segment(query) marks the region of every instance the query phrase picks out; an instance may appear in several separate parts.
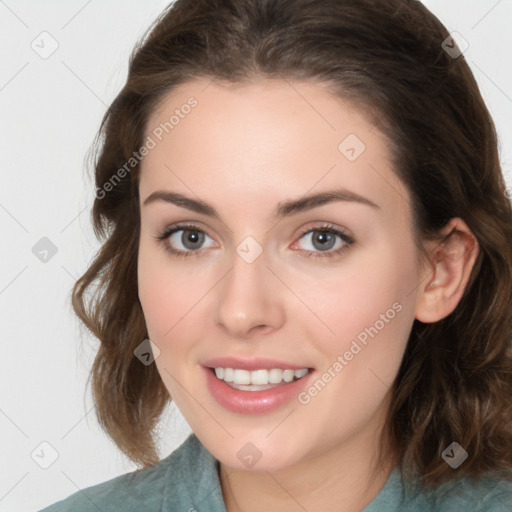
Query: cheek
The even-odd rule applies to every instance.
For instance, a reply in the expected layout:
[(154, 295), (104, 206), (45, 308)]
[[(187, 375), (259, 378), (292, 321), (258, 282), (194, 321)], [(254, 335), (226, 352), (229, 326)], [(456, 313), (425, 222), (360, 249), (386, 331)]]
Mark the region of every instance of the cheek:
[(348, 279), (344, 284), (344, 293), (336, 300), (330, 301), (329, 318), (333, 325), (336, 332), (340, 335), (342, 343), (346, 343), (350, 340), (357, 339), (363, 344), (370, 337), (374, 337), (393, 331), (403, 310), (406, 297), (403, 290), (402, 280), (406, 276), (398, 269), (388, 267), (385, 274), (378, 269), (367, 268), (365, 272)]
[(393, 246), (389, 245), (367, 253), (360, 252), (348, 259), (336, 271), (296, 275), (294, 289), (308, 307), (309, 312), (301, 311), (301, 322), (309, 334), (309, 339), (316, 340), (323, 345), (321, 351), (331, 355), (349, 349), (352, 341), (357, 338), (363, 345), (366, 340), (377, 337), (396, 337), (393, 333), (404, 332), (404, 318), (406, 327), (410, 323), (411, 311), (415, 295), (411, 293), (415, 287), (414, 283), (417, 278), (413, 249), (406, 254)]
[[(327, 441), (336, 439), (340, 432), (353, 433), (362, 430), (364, 426), (378, 411), (387, 406), (385, 400), (398, 372), (414, 318), (414, 304), (405, 281), (414, 278), (414, 269), (408, 269), (397, 261), (384, 260), (387, 264), (382, 267), (369, 267), (359, 273), (352, 272), (343, 279), (333, 279), (328, 286), (323, 287), (323, 293), (311, 298), (317, 300), (315, 310), (334, 334), (317, 323), (316, 336), (306, 320), (302, 324), (308, 332), (307, 338), (315, 344), (316, 352), (322, 354), (322, 364), (318, 368), (318, 378), (298, 399), (310, 416), (318, 419), (310, 429), (310, 435)], [(322, 430), (321, 425), (333, 425), (328, 434)]]
[(170, 330), (178, 323), (180, 318), (185, 314), (186, 307), (194, 295), (192, 286), (186, 286), (187, 276), (179, 273), (163, 249), (150, 246), (151, 242), (141, 239), (138, 258), (138, 293), (150, 337), (155, 343), (159, 344)]
[(179, 350), (181, 345), (185, 345), (204, 323), (196, 321), (199, 317), (204, 319), (207, 313), (204, 309), (207, 301), (203, 300), (212, 289), (216, 281), (215, 277), (206, 266), (186, 264), (167, 254), (162, 248), (152, 247), (150, 242), (141, 239), (138, 258), (138, 284), (139, 298), (143, 311), (150, 339), (157, 344), (163, 356), (171, 350)]
[[(333, 273), (313, 286), (313, 280), (300, 291), (309, 303), (314, 305), (314, 312), (323, 322), (303, 320), (302, 325), (308, 339), (315, 344), (316, 352), (322, 354), (318, 385), (303, 397), (303, 403), (314, 402), (315, 413), (326, 415), (337, 424), (350, 414), (353, 419), (377, 409), (392, 385), (400, 366), (414, 319), (414, 282), (417, 277), (413, 247), (410, 253), (390, 247), (364, 257), (359, 253), (358, 259), (347, 263), (346, 272)], [(339, 402), (341, 396), (342, 412), (332, 409), (332, 402)]]
[[(321, 351), (323, 358), (316, 380), (297, 397), (307, 425), (307, 438), (318, 440), (321, 446), (328, 447), (339, 443), (340, 439), (345, 439), (362, 434), (361, 442), (373, 442), (365, 437), (368, 424), (383, 422), (388, 408), (393, 383), (399, 370), (414, 317), (414, 309), (409, 302), (394, 300), (395, 296), (385, 286), (352, 295), (351, 300), (341, 300), (339, 305), (328, 320), (337, 334), (329, 338), (317, 336), (315, 340), (317, 352)], [(384, 314), (384, 321), (379, 315)]]

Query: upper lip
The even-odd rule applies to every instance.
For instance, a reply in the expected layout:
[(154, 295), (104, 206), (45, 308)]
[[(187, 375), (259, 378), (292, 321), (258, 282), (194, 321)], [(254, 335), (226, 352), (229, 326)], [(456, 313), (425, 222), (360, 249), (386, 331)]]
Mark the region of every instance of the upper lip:
[(297, 370), (305, 368), (311, 368), (306, 364), (301, 365), (265, 358), (239, 359), (231, 357), (222, 357), (209, 359), (201, 364), (206, 367), (213, 368), (221, 367), (224, 368), (230, 368), (247, 370), (251, 371), (261, 369), (288, 369)]

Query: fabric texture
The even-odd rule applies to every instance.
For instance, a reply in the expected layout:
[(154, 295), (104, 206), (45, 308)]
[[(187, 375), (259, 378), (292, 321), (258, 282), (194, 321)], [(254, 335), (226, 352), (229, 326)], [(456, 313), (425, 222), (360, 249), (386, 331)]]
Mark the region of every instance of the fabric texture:
[[(219, 463), (192, 433), (173, 453), (151, 468), (125, 474), (103, 483), (81, 490), (39, 512), (226, 512), (218, 474)], [(431, 493), (416, 487), (412, 490), (404, 487), (399, 470), (395, 468), (382, 488), (372, 502), (360, 512), (512, 512), (512, 482), (486, 477), (479, 481), (461, 480), (445, 484)]]

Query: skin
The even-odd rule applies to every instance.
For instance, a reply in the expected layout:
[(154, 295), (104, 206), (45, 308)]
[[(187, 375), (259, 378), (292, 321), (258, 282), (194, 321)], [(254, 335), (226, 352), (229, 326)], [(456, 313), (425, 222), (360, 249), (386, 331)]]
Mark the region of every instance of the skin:
[[(141, 228), (138, 267), (139, 295), (151, 340), (161, 351), (155, 362), (169, 393), (204, 446), (221, 462), (219, 474), (227, 511), (319, 510), (357, 512), (370, 503), (384, 484), (397, 461), (391, 451), (385, 452), (387, 463), (372, 474), (380, 434), (391, 397), (391, 386), (397, 374), (414, 319), (435, 322), (453, 311), (461, 297), (477, 253), (476, 241), (462, 219), (452, 219), (445, 231), (456, 228), (457, 233), (447, 245), (427, 244), (433, 259), (420, 265), (418, 249), (414, 242), (409, 192), (393, 172), (385, 137), (351, 104), (334, 96), (318, 83), (262, 80), (236, 86), (196, 79), (170, 92), (148, 121), (146, 136), (193, 95), (199, 104), (143, 158), (140, 180)], [(313, 368), (322, 376), (365, 328), (372, 326), (397, 302), (402, 308), (325, 387), (304, 406), (297, 399), (273, 412), (257, 415), (236, 414), (221, 407), (209, 393), (199, 364), (209, 358), (222, 356), (274, 358)], [(285, 201), (342, 186), (376, 203), (378, 208), (352, 201), (333, 202), (277, 220), (272, 211)], [(168, 227), (181, 222), (192, 222), (207, 235), (198, 253), (178, 258), (165, 250), (165, 243), (186, 252), (180, 232), (161, 242), (155, 238)], [(350, 234), (356, 242), (329, 259), (309, 235), (301, 236), (308, 229), (318, 229), (326, 222)], [(221, 221), (160, 200), (143, 206), (143, 202), (156, 190), (174, 191), (210, 203), (219, 213)], [(355, 134), (367, 147), (355, 161), (349, 161), (337, 147), (350, 134)], [(264, 252), (252, 263), (247, 263), (235, 250), (248, 235), (254, 238)], [(250, 469), (236, 455), (250, 441), (261, 453), (261, 459)], [(331, 253), (345, 243), (338, 236)]]

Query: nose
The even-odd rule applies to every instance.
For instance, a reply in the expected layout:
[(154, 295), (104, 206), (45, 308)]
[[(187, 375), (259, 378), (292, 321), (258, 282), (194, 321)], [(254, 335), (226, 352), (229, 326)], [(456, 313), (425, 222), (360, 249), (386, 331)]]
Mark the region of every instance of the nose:
[(218, 287), (218, 294), (216, 298), (215, 317), (216, 324), (222, 328), (233, 338), (246, 339), (264, 334), (280, 328), (283, 324), (285, 319), (283, 297), (284, 290), (282, 284), (268, 267), (264, 253), (250, 264), (235, 252), (233, 259), (232, 267)]

